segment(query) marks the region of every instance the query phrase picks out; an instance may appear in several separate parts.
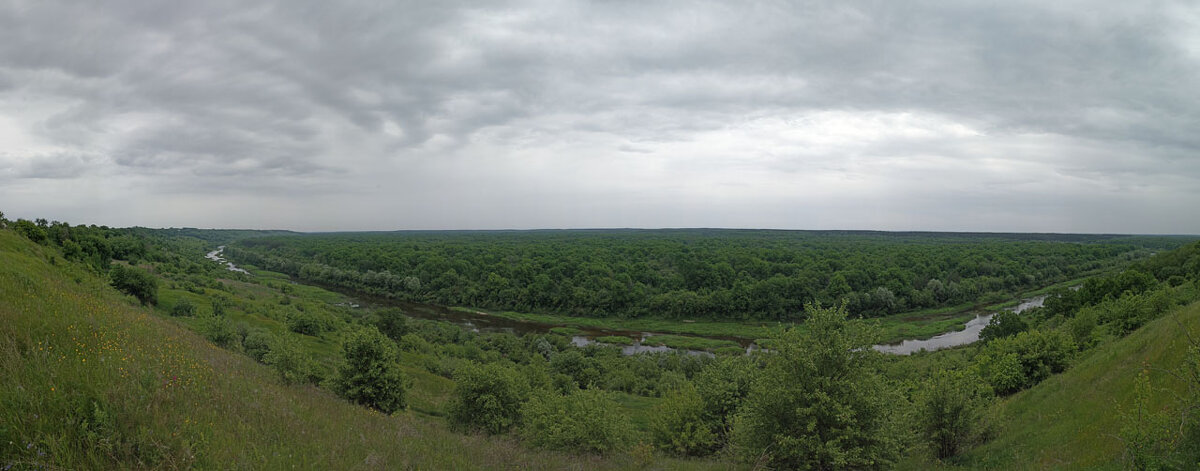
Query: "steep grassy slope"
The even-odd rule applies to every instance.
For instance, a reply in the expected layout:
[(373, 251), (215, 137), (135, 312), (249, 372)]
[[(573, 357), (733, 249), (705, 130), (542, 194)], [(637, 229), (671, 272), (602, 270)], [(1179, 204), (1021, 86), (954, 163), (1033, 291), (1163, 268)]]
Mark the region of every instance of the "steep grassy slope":
[[(1118, 436), (1122, 423), (1120, 410), (1130, 411), (1133, 407), (1135, 383), (1139, 372), (1147, 368), (1152, 386), (1157, 389), (1149, 404), (1154, 410), (1173, 409), (1176, 392), (1182, 392), (1182, 385), (1169, 373), (1178, 371), (1185, 359), (1190, 335), (1200, 342), (1200, 303), (1193, 303), (1151, 322), (1125, 338), (1101, 347), (1064, 373), (1050, 378), (1035, 387), (1012, 396), (999, 404), (996, 416), (1002, 417), (1002, 428), (997, 438), (971, 451), (956, 461), (957, 467), (975, 469), (1122, 469), (1122, 444)], [(929, 463), (913, 464), (916, 469), (925, 469)]]
[[(529, 469), (642, 468), (647, 464), (627, 455), (596, 457), (532, 451), (508, 439), (494, 439), (450, 433), (440, 421), (408, 412), (389, 417), (350, 404), (318, 388), (280, 385), (275, 373), (247, 358), (215, 347), (183, 327), (159, 317), (109, 288), (104, 279), (63, 261), (56, 251), (32, 244), (8, 231), (0, 231), (0, 467), (84, 469), (109, 468), (182, 468), (477, 469), (482, 468)], [(652, 468), (725, 468), (728, 464), (659, 460)]]

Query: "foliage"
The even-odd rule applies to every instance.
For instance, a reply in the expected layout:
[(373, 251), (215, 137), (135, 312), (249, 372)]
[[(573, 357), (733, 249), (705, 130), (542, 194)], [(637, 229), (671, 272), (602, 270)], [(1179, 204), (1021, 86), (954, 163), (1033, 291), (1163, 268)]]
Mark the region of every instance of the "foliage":
[(848, 310), (858, 316), (879, 316), (902, 311), (972, 303), (987, 295), (997, 299), (1119, 263), (1118, 254), (1148, 254), (1147, 248), (1172, 247), (1184, 242), (1177, 238), (1116, 238), (1112, 236), (700, 230), (608, 231), (441, 232), (264, 237), (233, 242), (226, 250), (231, 258), (309, 280), (405, 300), (528, 312), (550, 312), (581, 316), (659, 317), (668, 319), (797, 320), (805, 302), (848, 303)]
[(808, 305), (806, 329), (783, 329), (773, 339), (772, 355), (766, 355), (766, 369), (755, 381), (735, 422), (734, 437), (746, 458), (754, 460), (764, 457), (774, 467), (793, 469), (883, 469), (895, 462), (901, 452), (902, 434), (898, 427), (899, 415), (904, 399), (876, 371), (879, 353), (870, 348), (877, 336), (876, 331), (860, 321), (849, 321), (844, 307), (831, 308)]
[(158, 283), (156, 278), (144, 270), (115, 264), (111, 272), (111, 282), (114, 287), (121, 291), (134, 296), (142, 303), (148, 305), (157, 304), (157, 295)]
[(448, 416), (451, 422), (470, 429), (482, 430), (490, 434), (496, 434), (506, 432), (518, 422), (520, 409), (529, 394), (529, 385), (520, 373), (495, 363), (483, 365), (469, 363), (464, 367), (458, 369), (454, 375), (456, 385), (453, 397), (448, 407)]
[(985, 433), (986, 425), (981, 418), (992, 397), (990, 389), (974, 372), (961, 370), (953, 371), (939, 370), (921, 384), (915, 399), (916, 411), (922, 437), (938, 459), (945, 459), (953, 456)]
[(388, 414), (406, 407), (406, 390), (411, 383), (398, 365), (398, 352), (394, 343), (372, 326), (359, 329), (349, 335), (343, 346), (344, 358), (345, 363), (340, 367), (335, 382), (335, 386), (341, 395), (353, 402), (371, 407)]
[(1178, 439), (1170, 416), (1163, 411), (1151, 409), (1150, 401), (1153, 394), (1148, 371), (1143, 370), (1138, 375), (1135, 385), (1133, 411), (1119, 411), (1122, 419), (1119, 437), (1124, 447), (1123, 459), (1127, 469), (1153, 471), (1176, 468), (1172, 464), (1175, 446)]
[(264, 338), (270, 335), (262, 332), (247, 337), (248, 341), (254, 337), (253, 346), (255, 352), (262, 352), (262, 361), (274, 369), (285, 383), (292, 384), (310, 382), (315, 382), (319, 379), (316, 374), (316, 370), (313, 360), (306, 354), (297, 338), (287, 334), (282, 334), (269, 337), (265, 351), (261, 343)]
[(408, 323), (408, 317), (404, 315), (399, 309), (385, 309), (376, 313), (377, 317), (375, 325), (384, 335), (396, 341), (400, 341), (402, 337), (410, 331)]
[(203, 319), (202, 326), (202, 332), (209, 340), (218, 345), (225, 347), (233, 347), (238, 339), (237, 333), (231, 320), (226, 317), (209, 316)]
[(333, 321), (321, 313), (306, 310), (302, 311), (293, 311), (288, 313), (287, 320), (288, 328), (293, 332), (299, 333), (305, 335), (315, 336), (333, 329)]
[(747, 395), (759, 371), (755, 358), (745, 356), (724, 357), (707, 365), (696, 375), (693, 382), (704, 403), (705, 415), (714, 422), (714, 430), (722, 444), (727, 441), (732, 427), (735, 414)]
[(980, 340), (986, 342), (997, 339), (1015, 335), (1028, 329), (1028, 324), (1022, 319), (1020, 314), (1010, 310), (1004, 310), (995, 314), (991, 319), (988, 324), (980, 333)]
[(990, 383), (997, 394), (1006, 395), (1036, 384), (1053, 374), (1065, 370), (1076, 348), (1071, 338), (1067, 333), (1057, 330), (1047, 331), (1039, 330), (1021, 332), (1013, 337), (1001, 338), (988, 343), (983, 348), (977, 360), (978, 369), (981, 376)]
[(249, 331), (242, 341), (243, 351), (249, 356), (260, 362), (265, 362), (266, 354), (271, 351), (271, 347), (274, 337), (269, 331), (262, 329), (254, 329)]
[(190, 317), (195, 315), (196, 310), (194, 305), (186, 298), (182, 298), (172, 306), (170, 313), (171, 315), (176, 316)]
[(707, 414), (704, 401), (696, 387), (686, 382), (684, 386), (666, 395), (664, 399), (652, 412), (650, 432), (653, 441), (661, 450), (680, 455), (706, 455), (716, 448), (719, 438), (714, 430), (719, 424)]
[(534, 394), (521, 410), (522, 421), (521, 436), (534, 446), (552, 449), (579, 450), (596, 453), (606, 453), (624, 448), (633, 443), (633, 429), (629, 418), (617, 410), (618, 406), (606, 392), (595, 390), (577, 390), (565, 395), (544, 391)]

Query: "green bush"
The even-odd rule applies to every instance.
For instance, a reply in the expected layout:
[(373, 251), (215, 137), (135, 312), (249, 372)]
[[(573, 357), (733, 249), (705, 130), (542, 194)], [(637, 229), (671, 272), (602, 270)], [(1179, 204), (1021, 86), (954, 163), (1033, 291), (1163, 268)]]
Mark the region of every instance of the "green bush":
[(377, 313), (378, 318), (375, 322), (375, 326), (386, 336), (396, 341), (400, 341), (404, 335), (410, 332), (408, 323), (408, 319), (399, 309), (386, 309)]
[(289, 312), (287, 319), (288, 328), (294, 332), (306, 335), (317, 336), (324, 332), (333, 329), (333, 322), (327, 317), (319, 313), (305, 311)]
[(987, 425), (983, 421), (983, 415), (992, 397), (989, 386), (971, 371), (951, 371), (939, 370), (921, 384), (915, 399), (917, 415), (922, 438), (938, 459), (945, 459), (953, 456), (985, 434)]
[(406, 391), (410, 382), (401, 369), (398, 363), (398, 351), (394, 343), (371, 325), (351, 333), (343, 345), (345, 363), (339, 369), (339, 374), (335, 381), (335, 387), (342, 396), (353, 402), (373, 408), (385, 413), (389, 413), (406, 408)]
[[(285, 333), (272, 337), (269, 341), (269, 347), (262, 357), (264, 363), (270, 366), (278, 372), (285, 383), (293, 384), (308, 382), (315, 382), (319, 380), (316, 370), (314, 361), (305, 353), (298, 339)], [(261, 351), (261, 346), (256, 346), (255, 351)], [(252, 334), (248, 339), (259, 336)]]
[(134, 296), (145, 305), (157, 305), (157, 279), (149, 273), (139, 269), (115, 264), (111, 273), (111, 282), (114, 287), (123, 292)]
[(454, 394), (448, 407), (448, 414), (451, 422), (462, 427), (481, 430), (491, 434), (498, 434), (508, 430), (518, 422), (521, 405), (529, 396), (529, 388), (526, 378), (518, 372), (494, 363), (483, 365), (469, 363), (456, 371), (453, 378), (456, 383)]
[(775, 335), (771, 355), (766, 355), (766, 370), (752, 385), (735, 422), (733, 437), (746, 459), (753, 461), (766, 460), (769, 466), (785, 469), (886, 469), (900, 456), (904, 435), (899, 425), (900, 411), (905, 409), (904, 398), (893, 384), (888, 384), (877, 371), (881, 355), (870, 348), (880, 337), (878, 330), (858, 320), (849, 321), (844, 308), (823, 308), (809, 305), (804, 312), (808, 318), (803, 329), (784, 329)]
[(522, 423), (521, 436), (534, 446), (552, 449), (581, 451), (603, 453), (624, 448), (633, 442), (633, 427), (628, 417), (619, 412), (619, 406), (605, 392), (597, 390), (577, 390), (565, 396), (546, 391), (535, 394), (521, 409)]
[(232, 323), (228, 318), (211, 316), (203, 320), (202, 331), (209, 340), (218, 345), (228, 348), (234, 346), (238, 337), (235, 329)]
[(980, 340), (986, 342), (997, 339), (1015, 335), (1028, 329), (1027, 323), (1022, 319), (1020, 314), (1008, 310), (1004, 310), (994, 315), (987, 326), (980, 332)]
[(182, 316), (189, 317), (195, 315), (195, 306), (186, 298), (181, 298), (172, 308), (170, 312), (171, 316)]
[(714, 430), (719, 424), (706, 413), (704, 400), (694, 386), (688, 384), (666, 395), (665, 400), (657, 405), (652, 412), (650, 428), (652, 440), (657, 447), (667, 452), (679, 455), (688, 455), (699, 456), (711, 453), (718, 446), (718, 435)]
[(264, 358), (271, 349), (271, 345), (274, 340), (274, 336), (268, 331), (261, 329), (255, 329), (249, 331), (242, 342), (243, 348), (246, 354), (258, 361), (265, 362)]

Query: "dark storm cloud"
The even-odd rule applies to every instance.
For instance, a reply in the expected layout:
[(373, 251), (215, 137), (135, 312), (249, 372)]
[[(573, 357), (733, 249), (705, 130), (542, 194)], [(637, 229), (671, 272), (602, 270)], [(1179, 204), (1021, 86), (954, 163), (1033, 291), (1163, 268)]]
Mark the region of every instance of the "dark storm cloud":
[[(1134, 214), (1138, 204), (1167, 207), (1200, 202), (1199, 135), (1200, 15), (1190, 2), (457, 2), (131, 2), (9, 2), (0, 5), (0, 136), (9, 146), (0, 157), (0, 180), (125, 178), (127, 190), (112, 199), (154, 194), (172, 208), (206, 208), (207, 203), (179, 195), (213, 191), (245, 197), (244, 211), (289, 214), (289, 205), (313, 209), (302, 218), (266, 221), (210, 211), (213, 225), (246, 220), (298, 228), (503, 227), (643, 225), (821, 227), (980, 229), (991, 214), (999, 230), (1200, 231), (1200, 221), (1113, 222), (1095, 215), (1121, 197)], [(96, 214), (103, 199), (79, 193), (76, 200), (37, 209)], [(174, 224), (152, 205), (129, 223)], [(9, 199), (38, 193), (32, 185), (15, 185)], [(1038, 200), (1050, 203), (1034, 215), (1020, 209)]]

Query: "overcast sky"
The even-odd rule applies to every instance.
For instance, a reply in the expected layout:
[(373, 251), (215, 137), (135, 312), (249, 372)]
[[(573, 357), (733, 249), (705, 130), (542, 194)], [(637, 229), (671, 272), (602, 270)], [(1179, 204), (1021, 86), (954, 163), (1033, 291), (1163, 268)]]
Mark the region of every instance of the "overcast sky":
[(627, 1), (397, 2), (204, 0), (199, 2), (0, 0), (0, 212), (19, 217), (122, 226), (356, 230), (617, 227), (712, 227), (1050, 232), (1200, 233), (1200, 9), (1194, 1), (668, 2)]

